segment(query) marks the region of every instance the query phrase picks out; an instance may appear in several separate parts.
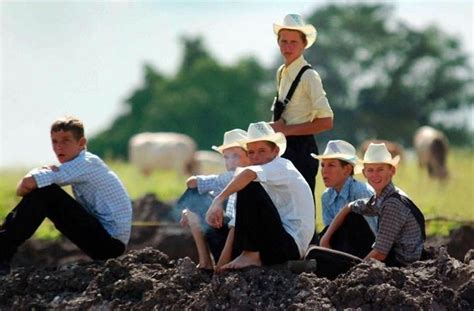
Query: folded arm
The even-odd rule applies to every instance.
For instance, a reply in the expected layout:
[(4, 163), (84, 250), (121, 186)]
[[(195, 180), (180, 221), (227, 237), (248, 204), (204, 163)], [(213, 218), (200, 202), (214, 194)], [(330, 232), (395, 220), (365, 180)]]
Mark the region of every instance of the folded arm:
[(245, 169), (233, 178), (229, 184), (223, 189), (223, 191), (216, 196), (206, 214), (206, 220), (208, 224), (214, 227), (219, 228), (222, 226), (224, 213), (223, 203), (230, 195), (239, 191), (242, 189), (255, 179), (257, 178), (257, 174), (253, 171), (249, 169)]
[(275, 132), (282, 132), (285, 136), (306, 135), (316, 134), (332, 129), (333, 125), (333, 117), (325, 117), (323, 118), (317, 118), (312, 121), (299, 124), (288, 125), (281, 119), (275, 122), (271, 123), (271, 125)]

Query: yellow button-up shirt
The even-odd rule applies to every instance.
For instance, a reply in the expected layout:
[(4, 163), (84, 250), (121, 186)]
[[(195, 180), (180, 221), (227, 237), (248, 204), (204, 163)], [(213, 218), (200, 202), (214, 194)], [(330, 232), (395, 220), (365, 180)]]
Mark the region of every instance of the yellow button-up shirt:
[[(318, 73), (314, 70), (306, 70), (302, 76), (300, 81), (295, 91), (282, 116), (286, 123), (290, 125), (311, 122), (317, 118), (333, 117), (333, 113), (326, 96), (326, 92), (324, 91), (321, 79)], [(277, 87), (279, 82), (279, 87), (278, 92), (280, 101), (284, 100), (294, 80), (302, 67), (309, 63), (301, 56), (287, 67), (283, 64), (277, 71)]]

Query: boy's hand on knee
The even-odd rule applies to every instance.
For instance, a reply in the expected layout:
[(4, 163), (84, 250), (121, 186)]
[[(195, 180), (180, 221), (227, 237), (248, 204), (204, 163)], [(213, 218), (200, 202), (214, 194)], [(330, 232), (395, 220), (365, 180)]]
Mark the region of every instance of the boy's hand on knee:
[(224, 214), (223, 204), (220, 200), (216, 199), (214, 199), (211, 205), (206, 214), (206, 220), (209, 225), (215, 228), (221, 228), (223, 224)]

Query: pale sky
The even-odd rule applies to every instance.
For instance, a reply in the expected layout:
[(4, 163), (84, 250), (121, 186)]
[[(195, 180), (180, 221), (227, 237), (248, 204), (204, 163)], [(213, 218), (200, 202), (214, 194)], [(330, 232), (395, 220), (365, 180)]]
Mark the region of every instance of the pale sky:
[[(180, 41), (182, 35), (201, 35), (208, 50), (222, 63), (232, 64), (245, 55), (254, 55), (263, 65), (268, 66), (274, 62), (278, 54), (272, 30), (273, 22), (282, 20), (286, 13), (299, 13), (306, 16), (312, 13), (318, 5), (324, 5), (326, 1), (139, 1), (132, 2), (102, 1), (10, 1), (1, 1), (0, 8), (1, 33), (0, 40), (0, 168), (15, 166), (30, 167), (38, 165), (56, 163), (49, 141), (49, 126), (55, 118), (65, 115), (74, 115), (85, 121), (86, 135), (90, 136), (107, 127), (123, 107), (123, 102), (142, 82), (142, 65), (146, 62), (162, 73), (172, 75), (180, 63), (182, 48)], [(474, 56), (474, 4), (470, 1), (447, 1), (397, 1), (395, 5), (397, 17), (416, 28), (422, 28), (434, 23), (446, 32), (461, 39), (465, 51)], [(339, 1), (343, 5), (352, 1)]]

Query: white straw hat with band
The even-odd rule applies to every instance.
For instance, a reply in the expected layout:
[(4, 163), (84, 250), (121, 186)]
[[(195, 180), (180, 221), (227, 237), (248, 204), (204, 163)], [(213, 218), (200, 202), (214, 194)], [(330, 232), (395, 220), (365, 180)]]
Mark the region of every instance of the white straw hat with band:
[(317, 31), (315, 27), (310, 24), (306, 24), (300, 14), (289, 14), (284, 17), (283, 23), (274, 23), (273, 28), (274, 34), (278, 36), (279, 31), (283, 29), (296, 30), (302, 32), (306, 37), (307, 45), (306, 43), (305, 49), (309, 48), (316, 40), (317, 35)]

